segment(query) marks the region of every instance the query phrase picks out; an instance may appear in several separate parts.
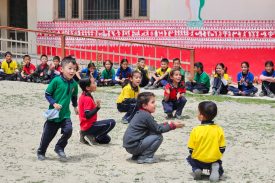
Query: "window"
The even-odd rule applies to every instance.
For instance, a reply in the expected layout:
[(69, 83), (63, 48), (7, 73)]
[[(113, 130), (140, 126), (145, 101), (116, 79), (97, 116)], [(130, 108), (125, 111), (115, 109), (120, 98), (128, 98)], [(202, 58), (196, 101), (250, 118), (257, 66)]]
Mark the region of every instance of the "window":
[(72, 18), (79, 18), (79, 0), (72, 0)]
[(89, 20), (109, 19), (119, 19), (120, 17), (120, 0), (84, 0), (84, 10), (83, 15), (84, 19)]
[(139, 16), (147, 16), (147, 0), (139, 0)]
[(66, 15), (65, 10), (66, 12), (65, 0), (58, 0), (58, 18), (65, 18), (65, 13)]
[(127, 17), (131, 17), (132, 15), (132, 0), (124, 0), (124, 16)]

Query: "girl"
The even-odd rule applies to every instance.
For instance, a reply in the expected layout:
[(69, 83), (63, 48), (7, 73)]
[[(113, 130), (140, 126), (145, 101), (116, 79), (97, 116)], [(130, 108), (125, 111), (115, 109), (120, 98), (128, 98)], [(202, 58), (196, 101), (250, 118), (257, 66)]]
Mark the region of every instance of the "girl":
[(119, 84), (123, 86), (127, 84), (129, 82), (129, 78), (131, 75), (132, 70), (130, 69), (132, 68), (128, 67), (128, 60), (126, 59), (122, 59), (120, 63), (120, 68), (117, 69), (119, 70), (117, 70), (115, 79)]
[(138, 61), (136, 71), (137, 69), (140, 73), (141, 71), (142, 78), (141, 82), (140, 87), (145, 87), (149, 82), (149, 75), (148, 68), (145, 64), (145, 59), (143, 58), (139, 58)]
[(266, 61), (265, 64), (265, 69), (260, 76), (260, 78), (262, 81), (262, 90), (260, 94), (258, 95), (263, 96), (268, 96), (272, 98), (274, 98), (275, 90), (275, 78), (274, 65), (273, 61)]
[(88, 68), (85, 68), (80, 71), (79, 71), (82, 79), (84, 77), (88, 78), (91, 77), (95, 78), (96, 82), (98, 79), (98, 75), (99, 75), (95, 65), (94, 63), (90, 62), (87, 67)]
[(212, 88), (212, 95), (228, 94), (228, 83), (229, 77), (227, 73), (227, 67), (225, 67), (223, 63), (218, 63), (215, 68), (214, 81), (213, 79)]
[(113, 63), (109, 60), (106, 60), (103, 64), (103, 65), (105, 68), (102, 72), (101, 77), (98, 83), (98, 86), (111, 86), (115, 85), (116, 81), (115, 80), (115, 70), (111, 67), (113, 67)]
[(257, 94), (258, 89), (257, 88), (253, 86), (254, 76), (250, 71), (249, 73), (249, 63), (247, 62), (242, 62), (241, 64), (242, 72), (239, 72), (237, 76), (238, 86), (238, 88), (237, 88), (233, 86), (229, 86), (228, 89), (230, 91), (232, 91), (235, 96), (254, 96), (256, 92)]
[(97, 120), (97, 113), (100, 109), (101, 100), (96, 100), (96, 102), (91, 94), (91, 93), (96, 91), (96, 86), (95, 79), (93, 78), (83, 78), (85, 79), (80, 79), (79, 84), (83, 92), (81, 95), (79, 99), (79, 109), (80, 129), (81, 127), (80, 134), (80, 142), (85, 144), (89, 144), (91, 145), (96, 143), (103, 144), (107, 144), (111, 141), (111, 137), (108, 134), (114, 127), (116, 123), (113, 119), (109, 119), (98, 121)]
[(173, 111), (177, 110), (176, 111), (174, 117), (180, 119), (181, 117), (182, 111), (187, 101), (185, 97), (183, 95), (186, 91), (185, 86), (184, 88), (184, 83), (185, 82), (181, 81), (182, 77), (181, 73), (179, 69), (173, 69), (170, 73), (170, 80), (171, 80), (165, 87), (164, 95), (164, 99), (162, 102), (163, 107), (164, 111), (167, 115), (167, 119), (169, 119), (173, 117)]
[(121, 92), (116, 102), (117, 102), (117, 108), (119, 112), (126, 112), (125, 116), (122, 119), (123, 123), (129, 123), (138, 109), (137, 110), (136, 103), (136, 99), (138, 94), (140, 90), (139, 86), (141, 82), (141, 73), (138, 71), (134, 71), (131, 76), (130, 78), (130, 82), (125, 86), (123, 87)]

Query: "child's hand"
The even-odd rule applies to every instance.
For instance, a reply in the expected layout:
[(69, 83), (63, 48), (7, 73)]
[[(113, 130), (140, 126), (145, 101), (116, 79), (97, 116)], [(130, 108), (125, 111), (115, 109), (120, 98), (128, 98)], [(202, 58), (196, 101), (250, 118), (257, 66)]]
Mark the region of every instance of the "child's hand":
[(182, 96), (181, 93), (177, 93), (177, 97), (176, 95), (177, 99), (177, 100)]
[(96, 104), (98, 108), (99, 107), (100, 109), (101, 101), (102, 100), (96, 100)]
[(165, 93), (169, 95), (170, 95), (170, 89), (165, 89)]
[(55, 69), (55, 65), (52, 63), (50, 66), (50, 70), (54, 70)]
[(44, 74), (42, 71), (40, 74), (41, 78)]
[(79, 114), (78, 107), (74, 107), (75, 114), (78, 115)]
[(176, 127), (177, 128), (181, 128), (185, 126), (185, 124), (180, 122), (172, 122)]
[(62, 105), (55, 103), (53, 105), (56, 110), (60, 110), (62, 107)]
[(188, 79), (191, 83), (193, 81), (193, 77), (190, 75), (189, 74)]

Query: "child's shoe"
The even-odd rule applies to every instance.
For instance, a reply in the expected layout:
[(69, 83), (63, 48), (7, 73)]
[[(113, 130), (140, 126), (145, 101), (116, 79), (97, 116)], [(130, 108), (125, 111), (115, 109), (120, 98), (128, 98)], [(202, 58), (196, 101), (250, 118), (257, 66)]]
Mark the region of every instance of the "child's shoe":
[(93, 146), (91, 145), (97, 145), (98, 144), (95, 138), (96, 137), (94, 137), (91, 135), (85, 135), (84, 139), (89, 143), (89, 145)]
[(211, 173), (209, 178), (210, 182), (215, 182), (219, 181), (220, 173), (219, 175), (219, 170), (220, 166), (219, 163), (212, 163), (211, 168)]
[(57, 149), (53, 150), (56, 152), (59, 157), (59, 160), (63, 162), (66, 162), (68, 160), (64, 151), (62, 150), (55, 150)]
[(173, 114), (171, 113), (167, 113), (166, 119), (170, 119), (173, 118)]
[(261, 91), (259, 94), (260, 97), (266, 96), (265, 92)]
[(147, 163), (148, 164), (157, 163), (156, 159), (153, 157), (148, 157), (144, 159), (142, 158), (138, 158), (137, 161), (138, 164), (142, 164)]
[(195, 89), (193, 91), (194, 94), (203, 94), (203, 92), (199, 90)]
[(85, 136), (81, 130), (79, 131), (80, 137), (80, 143), (88, 145), (90, 144), (85, 140), (84, 136)]
[(274, 98), (275, 96), (273, 93), (271, 93), (267, 95), (269, 96), (267, 97)]
[(181, 117), (183, 116), (175, 114), (174, 118), (179, 119), (179, 120), (183, 118)]
[(37, 153), (37, 156), (38, 160), (42, 161), (46, 159), (45, 155), (43, 154), (41, 154)]
[(196, 169), (194, 172), (194, 180), (201, 180), (202, 178), (202, 170), (200, 169)]

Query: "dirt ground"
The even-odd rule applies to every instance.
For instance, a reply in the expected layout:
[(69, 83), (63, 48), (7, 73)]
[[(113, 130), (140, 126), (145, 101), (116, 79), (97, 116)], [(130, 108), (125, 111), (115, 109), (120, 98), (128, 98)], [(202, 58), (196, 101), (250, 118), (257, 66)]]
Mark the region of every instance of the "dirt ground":
[[(102, 99), (102, 107), (99, 113), (99, 119), (114, 118), (118, 124), (110, 134), (112, 140), (109, 145), (86, 146), (79, 143), (79, 117), (72, 113), (74, 132), (65, 151), (69, 159), (66, 163), (60, 162), (53, 150), (60, 133), (55, 138), (50, 145), (46, 155), (48, 159), (42, 162), (37, 160), (36, 153), (40, 140), (44, 121), (42, 114), (47, 109), (48, 104), (44, 96), (46, 85), (31, 83), (0, 81), (0, 100), (1, 104), (0, 113), (0, 182), (108, 182), (192, 182), (191, 169), (185, 159), (189, 154), (186, 146), (191, 129), (199, 123), (196, 117), (197, 113), (197, 105), (202, 99), (188, 95), (187, 102), (184, 112), (186, 127), (169, 132), (164, 134), (164, 141), (155, 155), (160, 161), (154, 164), (146, 165), (139, 165), (130, 160), (130, 156), (122, 146), (122, 138), (127, 125), (121, 123), (122, 113), (117, 112), (115, 101), (120, 89), (100, 88), (94, 95), (95, 99)], [(223, 158), (223, 164), (225, 171), (223, 182), (261, 182), (266, 183), (275, 182), (275, 107), (271, 104), (253, 102), (248, 104), (225, 100), (218, 101), (218, 115), (215, 122), (221, 125), (224, 129), (227, 141), (227, 148)], [(160, 122), (166, 121), (161, 104), (162, 90), (153, 91), (158, 95), (157, 110), (154, 114), (156, 120)]]

